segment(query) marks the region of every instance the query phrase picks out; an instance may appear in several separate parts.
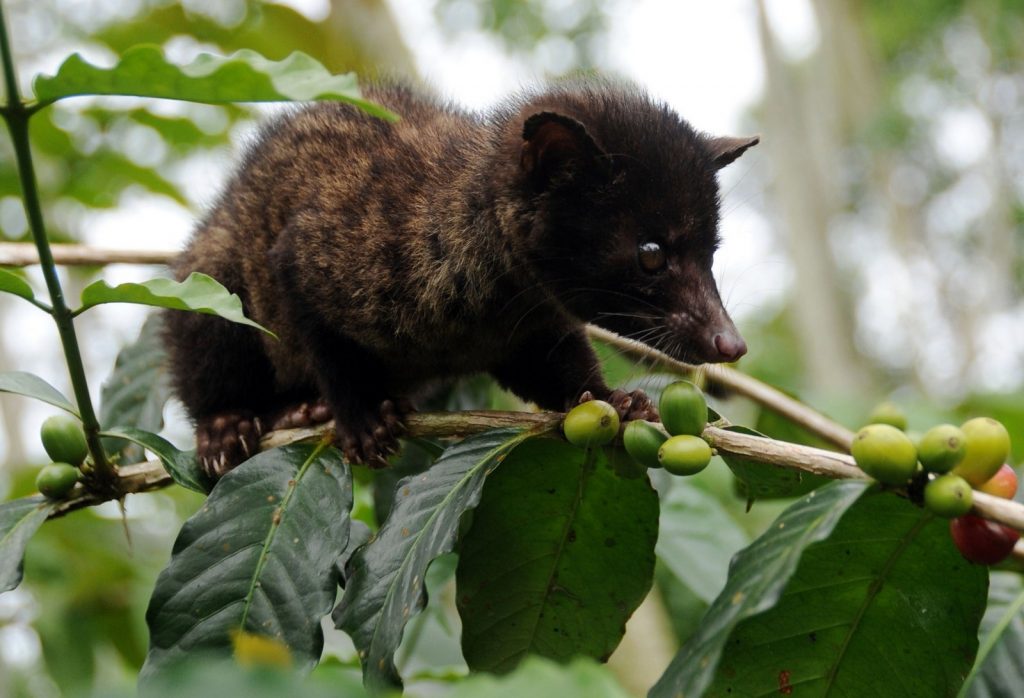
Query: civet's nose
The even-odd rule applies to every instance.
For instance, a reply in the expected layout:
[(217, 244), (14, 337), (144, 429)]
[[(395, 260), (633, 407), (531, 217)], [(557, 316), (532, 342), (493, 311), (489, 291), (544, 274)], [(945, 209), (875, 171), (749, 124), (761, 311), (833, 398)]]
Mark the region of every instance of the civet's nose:
[(744, 356), (747, 351), (747, 346), (741, 336), (737, 333), (731, 332), (715, 334), (713, 341), (714, 346), (720, 355), (720, 361), (733, 362)]

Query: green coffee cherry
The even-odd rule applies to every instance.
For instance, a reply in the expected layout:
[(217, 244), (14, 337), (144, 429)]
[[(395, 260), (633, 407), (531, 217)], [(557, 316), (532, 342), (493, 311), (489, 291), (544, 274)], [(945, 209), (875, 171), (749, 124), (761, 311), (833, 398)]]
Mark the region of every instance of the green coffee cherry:
[(1004, 425), (992, 418), (976, 418), (965, 422), (961, 427), (966, 439), (966, 451), (962, 460), (953, 471), (975, 486), (980, 485), (992, 478), (1007, 460), (1010, 450), (1010, 437)]
[(83, 431), (79, 422), (70, 415), (53, 415), (46, 419), (41, 426), (40, 435), (43, 446), (47, 453), (53, 461), (67, 463), (77, 466), (83, 462), (88, 454), (88, 449)]
[(913, 443), (902, 431), (890, 425), (882, 424), (871, 424), (861, 429), (856, 435), (851, 445), (851, 453), (856, 463), (866, 474), (883, 483), (894, 485), (905, 484), (915, 473), (917, 465), (917, 455)]
[(711, 449), (705, 441), (699, 437), (690, 435), (677, 435), (668, 439), (663, 443), (658, 452), (658, 459), (666, 471), (674, 475), (686, 476), (695, 474), (703, 470), (709, 464), (712, 454)]
[(921, 438), (918, 445), (918, 458), (925, 470), (937, 473), (946, 473), (953, 469), (963, 458), (966, 451), (966, 437), (961, 429), (953, 425), (943, 424), (928, 430)]
[(661, 464), (658, 458), (658, 452), (662, 445), (668, 437), (653, 425), (643, 420), (634, 420), (627, 423), (623, 435), (623, 443), (627, 452), (638, 463), (649, 468), (660, 468)]
[(951, 519), (964, 515), (973, 507), (973, 494), (970, 484), (961, 477), (951, 474), (945, 474), (926, 484), (924, 492), (924, 502), (927, 509), (938, 516)]
[(887, 401), (876, 405), (870, 414), (868, 420), (869, 424), (886, 424), (894, 427), (900, 430), (905, 430), (907, 426), (907, 419), (905, 414), (899, 406), (892, 402)]
[(566, 416), (563, 423), (563, 431), (567, 440), (574, 445), (581, 447), (599, 446), (611, 442), (618, 433), (620, 423), (618, 415), (614, 408), (606, 402), (598, 400), (592, 400), (574, 407)]
[(702, 432), (707, 423), (707, 405), (702, 391), (695, 385), (687, 381), (678, 381), (667, 386), (662, 392), (659, 404), (659, 410), (662, 422), (668, 432), (673, 435), (688, 435), (699, 436)]
[(80, 473), (78, 469), (67, 463), (51, 463), (41, 469), (36, 479), (36, 486), (40, 493), (52, 499), (60, 499), (70, 492), (79, 479)]

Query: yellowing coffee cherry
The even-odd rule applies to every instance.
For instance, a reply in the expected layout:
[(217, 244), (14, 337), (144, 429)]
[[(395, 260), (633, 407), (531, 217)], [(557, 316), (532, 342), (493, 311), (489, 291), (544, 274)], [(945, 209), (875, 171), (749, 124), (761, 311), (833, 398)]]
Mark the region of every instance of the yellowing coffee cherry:
[(591, 400), (574, 407), (566, 416), (563, 423), (563, 431), (567, 440), (574, 445), (581, 447), (598, 446), (606, 444), (612, 441), (618, 433), (620, 422), (617, 412), (609, 403), (598, 400)]
[(918, 444), (918, 458), (925, 470), (937, 473), (947, 473), (961, 462), (966, 452), (966, 437), (962, 430), (953, 425), (943, 424), (928, 430), (921, 438)]
[(966, 438), (966, 451), (962, 460), (953, 471), (975, 486), (980, 485), (993, 477), (1007, 460), (1010, 450), (1010, 438), (1005, 426), (993, 419), (985, 417), (972, 419), (964, 423), (961, 428)]
[(905, 484), (915, 473), (917, 465), (917, 455), (913, 443), (902, 431), (890, 425), (880, 424), (871, 424), (861, 429), (856, 435), (851, 445), (851, 453), (856, 463), (866, 474), (883, 483), (894, 485)]

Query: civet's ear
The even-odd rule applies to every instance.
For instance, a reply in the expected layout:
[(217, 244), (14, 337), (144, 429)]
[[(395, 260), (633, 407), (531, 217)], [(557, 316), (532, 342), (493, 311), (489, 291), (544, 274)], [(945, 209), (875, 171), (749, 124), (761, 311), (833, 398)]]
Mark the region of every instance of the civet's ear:
[(707, 140), (707, 145), (712, 157), (716, 169), (720, 169), (731, 163), (743, 154), (746, 150), (759, 142), (760, 136), (750, 137), (714, 137)]
[(604, 153), (582, 123), (570, 117), (552, 112), (541, 112), (527, 118), (524, 123), (520, 165), (538, 189), (543, 189), (555, 176), (562, 175), (570, 179), (586, 169), (597, 167), (606, 168), (608, 164)]

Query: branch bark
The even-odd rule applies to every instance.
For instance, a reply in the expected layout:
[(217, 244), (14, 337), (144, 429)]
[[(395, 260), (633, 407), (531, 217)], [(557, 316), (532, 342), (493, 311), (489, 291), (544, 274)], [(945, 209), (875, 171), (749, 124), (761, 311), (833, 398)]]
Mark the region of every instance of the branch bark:
[[(163, 265), (167, 264), (175, 257), (176, 253), (164, 250), (132, 250), (106, 249), (77, 244), (51, 244), (51, 250), (55, 263), (66, 266), (95, 266), (121, 263)], [(5, 242), (0, 244), (0, 266), (22, 267), (39, 264), (38, 252), (32, 243)]]
[[(721, 453), (750, 458), (769, 464), (816, 474), (835, 479), (867, 479), (866, 475), (859, 469), (850, 455), (730, 431), (710, 425), (703, 431), (703, 438)], [(520, 426), (540, 431), (554, 431), (564, 418), (564, 414), (547, 412), (538, 413), (524, 412), (468, 411), (461, 412), (417, 413), (407, 417), (408, 436), (413, 437), (442, 438), (460, 438), (492, 429), (513, 426)], [(152, 491), (172, 484), (172, 480), (157, 460), (119, 468), (120, 490), (124, 495)], [(1024, 532), (1024, 505), (975, 491), (973, 513)], [(334, 428), (332, 422), (315, 428), (283, 430), (269, 433), (261, 439), (261, 449), (265, 450), (285, 444), (319, 439)], [(51, 518), (105, 501), (102, 496), (83, 491), (58, 505)]]

